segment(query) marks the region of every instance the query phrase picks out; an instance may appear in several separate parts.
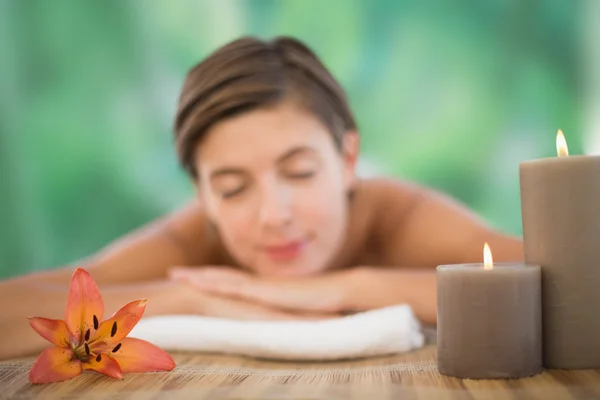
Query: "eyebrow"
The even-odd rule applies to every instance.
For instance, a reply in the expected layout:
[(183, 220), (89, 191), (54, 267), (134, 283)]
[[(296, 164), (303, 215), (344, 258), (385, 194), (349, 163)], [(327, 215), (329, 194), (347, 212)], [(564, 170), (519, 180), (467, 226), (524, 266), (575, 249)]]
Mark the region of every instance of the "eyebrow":
[[(280, 164), (288, 160), (297, 155), (305, 153), (316, 153), (315, 149), (309, 146), (296, 146), (287, 151), (283, 154), (277, 158), (276, 163)], [(245, 173), (245, 169), (234, 167), (225, 167), (214, 170), (210, 175), (210, 179), (211, 181), (221, 176), (235, 174), (239, 175)]]
[(285, 153), (279, 157), (278, 157), (276, 162), (279, 164), (284, 162), (293, 157), (299, 154), (306, 153), (316, 153), (315, 149), (309, 146), (304, 145), (306, 146), (297, 146), (292, 148)]

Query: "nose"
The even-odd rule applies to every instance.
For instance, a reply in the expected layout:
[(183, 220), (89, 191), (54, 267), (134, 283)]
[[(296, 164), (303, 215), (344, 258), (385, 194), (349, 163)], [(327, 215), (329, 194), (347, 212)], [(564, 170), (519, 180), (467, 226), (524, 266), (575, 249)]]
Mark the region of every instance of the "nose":
[(278, 229), (286, 226), (290, 223), (292, 218), (291, 203), (292, 198), (290, 192), (287, 188), (273, 184), (264, 188), (262, 192), (259, 216), (261, 225), (267, 228)]

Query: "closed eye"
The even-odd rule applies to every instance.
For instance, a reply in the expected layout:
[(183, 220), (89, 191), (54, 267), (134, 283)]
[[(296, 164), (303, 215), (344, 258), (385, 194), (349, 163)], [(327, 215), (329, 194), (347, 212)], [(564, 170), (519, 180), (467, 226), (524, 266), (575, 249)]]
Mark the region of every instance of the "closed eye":
[(291, 173), (287, 173), (286, 176), (292, 179), (306, 179), (311, 177), (315, 175), (315, 172), (313, 171), (306, 171), (308, 172)]
[(245, 189), (245, 187), (241, 187), (232, 190), (221, 193), (221, 197), (224, 198), (231, 198), (236, 196), (242, 193)]

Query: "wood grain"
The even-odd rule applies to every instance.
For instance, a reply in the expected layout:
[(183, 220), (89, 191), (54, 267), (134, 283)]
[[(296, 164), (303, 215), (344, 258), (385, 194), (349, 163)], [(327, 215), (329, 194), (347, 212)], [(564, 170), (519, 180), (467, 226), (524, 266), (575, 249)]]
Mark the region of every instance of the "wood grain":
[(33, 358), (0, 362), (0, 398), (21, 399), (37, 398), (94, 399), (162, 399), (183, 398), (206, 399), (210, 398), (245, 399), (397, 399), (565, 399), (600, 399), (600, 370), (583, 370), (573, 371), (551, 370), (530, 378), (510, 380), (463, 380), (440, 375), (437, 371), (434, 344), (417, 351), (386, 357), (323, 363), (305, 362), (281, 362), (215, 354), (172, 353), (178, 367), (167, 373), (128, 374), (121, 382), (90, 372), (66, 382), (42, 385), (31, 385), (27, 379)]

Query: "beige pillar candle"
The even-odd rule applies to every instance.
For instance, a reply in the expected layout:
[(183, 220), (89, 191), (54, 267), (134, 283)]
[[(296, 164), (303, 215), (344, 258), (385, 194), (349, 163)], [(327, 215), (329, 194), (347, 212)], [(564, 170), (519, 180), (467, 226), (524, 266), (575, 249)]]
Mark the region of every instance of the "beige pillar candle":
[(525, 262), (542, 265), (544, 365), (549, 368), (573, 369), (600, 368), (600, 156), (569, 156), (564, 136), (559, 130), (557, 142), (559, 157), (528, 161), (520, 164), (520, 178), (525, 258)]
[(441, 265), (437, 267), (437, 286), (438, 306), (437, 329), (438, 369), (441, 374), (462, 378), (483, 379), (524, 377), (539, 373), (542, 369), (541, 316), (541, 286), (540, 267), (514, 263), (492, 263), (491, 253), (486, 247), (484, 264)]

